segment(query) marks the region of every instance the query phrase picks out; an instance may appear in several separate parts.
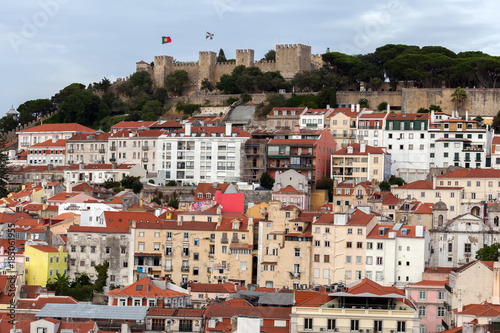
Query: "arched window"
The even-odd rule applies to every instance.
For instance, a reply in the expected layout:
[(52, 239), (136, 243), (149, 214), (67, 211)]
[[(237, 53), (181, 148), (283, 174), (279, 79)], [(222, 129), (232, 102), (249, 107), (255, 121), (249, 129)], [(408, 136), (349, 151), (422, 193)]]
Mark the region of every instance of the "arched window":
[(496, 216), (494, 218), (494, 225), (498, 227), (499, 225), (499, 218), (500, 217)]
[(439, 215), (438, 220), (438, 226), (443, 226), (443, 215)]

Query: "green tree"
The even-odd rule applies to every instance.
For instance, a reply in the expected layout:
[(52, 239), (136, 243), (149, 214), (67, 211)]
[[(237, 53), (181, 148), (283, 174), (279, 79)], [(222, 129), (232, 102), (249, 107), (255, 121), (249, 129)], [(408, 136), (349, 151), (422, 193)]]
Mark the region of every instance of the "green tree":
[(381, 102), (377, 107), (378, 110), (381, 111), (386, 111), (387, 109), (388, 103), (386, 102)]
[(336, 92), (334, 88), (324, 86), (321, 90), (316, 96), (315, 98), (315, 102), (318, 108), (326, 108), (328, 105), (330, 108), (334, 108), (336, 104)]
[(240, 95), (241, 100), (242, 98), (243, 103), (247, 103), (252, 100), (252, 99), (251, 95), (247, 93), (244, 93)]
[(95, 282), (94, 287), (97, 292), (103, 292), (103, 288), (106, 284), (108, 276), (109, 263), (106, 261), (103, 263), (95, 266), (95, 270), (97, 274), (97, 279)]
[(1, 133), (0, 136), (0, 193), (0, 198), (6, 197), (9, 193), (7, 187), (9, 179), (9, 160), (6, 149), (7, 147), (7, 141), (5, 133)]
[(457, 87), (451, 96), (452, 98), (452, 102), (454, 103), (457, 110), (457, 112), (466, 100), (467, 98), (467, 93), (464, 88), (458, 87)]
[(187, 72), (184, 70), (176, 70), (168, 75), (165, 79), (165, 87), (167, 91), (175, 93), (177, 95), (181, 96), (184, 91), (185, 87), (189, 81), (189, 77)]
[(405, 184), (407, 184), (406, 183), (403, 178), (397, 177), (393, 175), (392, 174), (388, 181), (390, 185), (396, 185), (401, 186)]
[(139, 194), (142, 190), (143, 189), (143, 185), (141, 181), (139, 180), (137, 180), (132, 183), (132, 190), (135, 194)]
[(216, 61), (220, 63), (223, 62), (227, 62), (227, 60), (225, 56), (224, 52), (222, 48), (220, 48), (219, 53), (217, 57), (217, 60)]
[(141, 119), (144, 120), (150, 121), (154, 121), (158, 119), (158, 117), (162, 115), (164, 110), (162, 105), (160, 101), (156, 100), (151, 100), (146, 102), (142, 108), (141, 113)]
[(93, 87), (96, 90), (100, 91), (107, 92), (112, 85), (110, 80), (105, 77), (99, 82), (94, 82)]
[(178, 198), (172, 196), (167, 203), (167, 206), (177, 209), (178, 209), (179, 205), (179, 201)]
[(149, 73), (145, 71), (139, 71), (131, 75), (129, 80), (133, 87), (136, 88), (136, 93), (134, 93), (134, 95), (140, 92), (151, 93), (152, 91), (152, 87), (153, 83), (151, 77)]
[(382, 85), (384, 81), (380, 78), (378, 77), (377, 77), (370, 78), (370, 82), (369, 80), (370, 85), (373, 89), (373, 90), (377, 91)]
[(174, 180), (170, 180), (166, 185), (167, 186), (176, 186), (177, 184), (178, 183)]
[(56, 273), (55, 281), (51, 282), (51, 284), (52, 288), (48, 290), (56, 291), (56, 295), (64, 295), (69, 287), (70, 283), (69, 278), (67, 275), (59, 273)]
[(380, 191), (385, 192), (390, 192), (391, 190), (391, 184), (387, 181), (383, 181), (379, 183), (379, 185)]
[(270, 175), (269, 173), (265, 172), (261, 175), (260, 182), (261, 187), (263, 187), (267, 189), (272, 189), (273, 186), (275, 181)]
[(56, 104), (59, 104), (63, 102), (66, 98), (66, 97), (71, 95), (86, 88), (84, 84), (78, 83), (72, 83), (61, 90), (52, 97), (52, 102)]
[(276, 59), (276, 51), (271, 49), (271, 50), (268, 51), (261, 60), (271, 61), (275, 61)]
[(369, 108), (368, 101), (366, 98), (361, 98), (358, 100), (358, 104), (360, 104), (360, 107), (363, 108)]
[(4, 133), (8, 132), (12, 130), (16, 129), (17, 125), (18, 125), (18, 121), (16, 121), (12, 115), (8, 115), (10, 116), (5, 116), (1, 118), (0, 123), (0, 130)]
[(214, 89), (214, 86), (212, 82), (208, 79), (206, 78), (202, 80), (200, 88), (205, 91), (206, 94), (209, 90), (211, 93)]
[(19, 123), (24, 124), (36, 119), (39, 116), (44, 116), (56, 110), (56, 108), (53, 102), (47, 99), (37, 99), (35, 100), (30, 100), (25, 102), (19, 106), (17, 110), (19, 113)]
[(500, 244), (499, 243), (495, 243), (490, 246), (486, 246), (478, 250), (477, 250), (475, 258), (478, 260), (487, 261), (498, 261), (499, 255)]

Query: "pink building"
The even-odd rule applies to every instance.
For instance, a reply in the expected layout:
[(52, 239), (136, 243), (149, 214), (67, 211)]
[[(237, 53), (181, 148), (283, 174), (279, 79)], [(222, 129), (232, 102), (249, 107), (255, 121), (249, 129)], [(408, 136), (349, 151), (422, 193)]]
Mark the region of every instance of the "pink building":
[(272, 193), (272, 200), (276, 200), (282, 202), (284, 207), (288, 205), (294, 205), (303, 210), (309, 210), (309, 198), (306, 192), (300, 191), (289, 185), (284, 188), (279, 190)]
[(407, 294), (416, 305), (420, 319), (420, 333), (434, 333), (444, 331), (445, 329), (442, 323), (445, 315), (445, 285), (449, 281), (423, 280), (417, 283), (406, 286)]

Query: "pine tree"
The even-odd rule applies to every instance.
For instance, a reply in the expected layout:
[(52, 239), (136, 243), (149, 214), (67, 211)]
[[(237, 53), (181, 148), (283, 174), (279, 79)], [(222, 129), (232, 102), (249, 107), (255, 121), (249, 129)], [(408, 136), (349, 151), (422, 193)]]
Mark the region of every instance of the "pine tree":
[(227, 60), (224, 53), (223, 49), (221, 48), (217, 57), (217, 62), (221, 63), (222, 62), (227, 62)]

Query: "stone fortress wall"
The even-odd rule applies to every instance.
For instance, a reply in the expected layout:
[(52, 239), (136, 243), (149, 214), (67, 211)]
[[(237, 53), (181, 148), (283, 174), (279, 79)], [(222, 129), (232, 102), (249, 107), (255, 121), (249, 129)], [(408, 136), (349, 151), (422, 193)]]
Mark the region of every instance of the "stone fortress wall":
[[(240, 49), (236, 50), (236, 62), (217, 63), (217, 53), (210, 51), (199, 51), (199, 58), (198, 62), (174, 63), (173, 57), (163, 55), (154, 57), (154, 65), (152, 73), (156, 86), (163, 87), (165, 78), (172, 72), (176, 70), (184, 70), (188, 73), (190, 81), (190, 85), (200, 87), (202, 80), (207, 79), (214, 84), (219, 81), (220, 77), (225, 74), (231, 74), (235, 67), (241, 65), (248, 67), (256, 66), (264, 72), (277, 71), (279, 70), (285, 79), (291, 79), (296, 73), (321, 67), (323, 63), (320, 55), (312, 55), (310, 46), (299, 44), (286, 44), (282, 45), (276, 45), (276, 61), (255, 61), (254, 49)], [(149, 70), (149, 66), (144, 61), (136, 63), (136, 71)]]

